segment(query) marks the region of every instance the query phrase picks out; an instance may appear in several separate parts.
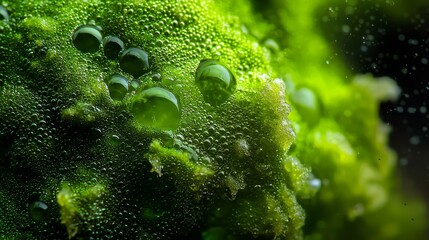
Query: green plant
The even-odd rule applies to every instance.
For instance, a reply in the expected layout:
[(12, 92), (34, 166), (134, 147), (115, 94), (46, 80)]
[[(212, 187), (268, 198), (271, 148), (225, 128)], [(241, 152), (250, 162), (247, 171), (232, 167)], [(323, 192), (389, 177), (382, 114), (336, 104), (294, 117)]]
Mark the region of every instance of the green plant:
[[(397, 189), (394, 172), (395, 155), (387, 146), (387, 128), (378, 118), (378, 103), (397, 96), (398, 89), (390, 79), (375, 80), (369, 75), (344, 80), (345, 69), (341, 62), (326, 62), (331, 50), (317, 32), (312, 19), (314, 10), (324, 2), (270, 1), (270, 6), (280, 15), (271, 21), (262, 21), (248, 1), (126, 1), (35, 1), (5, 2), (4, 7), (10, 14), (1, 22), (0, 43), (0, 188), (0, 236), (4, 239), (350, 239), (413, 239), (422, 235), (424, 206), (418, 199), (411, 196), (405, 200)], [(108, 46), (106, 36), (117, 36), (118, 40)], [(381, 83), (386, 91), (373, 91)], [(404, 202), (413, 203), (401, 209)]]

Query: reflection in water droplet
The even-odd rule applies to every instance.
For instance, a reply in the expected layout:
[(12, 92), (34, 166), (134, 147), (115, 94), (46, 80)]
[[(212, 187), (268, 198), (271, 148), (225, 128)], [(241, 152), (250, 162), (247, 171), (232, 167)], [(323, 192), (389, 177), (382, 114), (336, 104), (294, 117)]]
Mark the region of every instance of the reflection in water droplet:
[(108, 82), (108, 86), (110, 95), (113, 100), (115, 100), (119, 101), (123, 99), (128, 91), (128, 87), (129, 83), (128, 84), (128, 79), (123, 76), (118, 74), (115, 74), (111, 76)]
[(202, 60), (199, 65), (196, 71), (195, 78), (196, 83), (200, 90), (202, 94), (205, 101), (206, 102), (214, 106), (218, 106), (227, 100), (234, 91), (236, 87), (236, 82), (235, 78), (231, 72), (228, 68), (222, 65), (215, 60)]
[(141, 49), (137, 48), (129, 48), (124, 51), (120, 53), (119, 60), (120, 66), (122, 70), (130, 74), (136, 78), (140, 77), (141, 76), (149, 70), (149, 65), (148, 56), (146, 52)]
[(98, 51), (102, 40), (102, 36), (100, 32), (95, 26), (91, 25), (82, 25), (75, 29), (75, 30), (72, 36), (72, 42), (75, 47), (82, 52), (87, 53), (94, 53)]
[(29, 213), (33, 220), (40, 221), (44, 221), (46, 220), (48, 207), (44, 202), (40, 201), (35, 201), (29, 205)]
[(153, 87), (143, 91), (136, 96), (132, 104), (132, 108), (131, 110), (133, 114), (135, 119), (141, 124), (145, 126), (163, 130), (172, 130), (176, 129), (179, 125), (180, 119), (180, 110), (178, 101), (174, 94), (165, 89), (157, 87)]
[(104, 53), (107, 58), (111, 60), (117, 59), (119, 54), (124, 48), (124, 44), (122, 40), (117, 37), (111, 36), (107, 36), (103, 41), (103, 45)]

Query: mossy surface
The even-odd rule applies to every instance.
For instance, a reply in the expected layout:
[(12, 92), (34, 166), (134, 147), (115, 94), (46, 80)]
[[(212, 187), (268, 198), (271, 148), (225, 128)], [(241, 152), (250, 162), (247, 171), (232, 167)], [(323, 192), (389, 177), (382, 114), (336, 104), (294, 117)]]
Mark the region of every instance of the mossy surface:
[[(257, 2), (192, 0), (187, 1), (34, 1), (2, 1), (11, 18), (0, 22), (0, 155), (0, 200), (5, 207), (0, 208), (0, 239), (321, 239), (415, 239), (421, 235), (424, 224), (424, 205), (413, 197), (405, 200), (397, 190), (395, 176), (395, 155), (387, 146), (387, 128), (378, 118), (379, 101), (394, 98), (398, 90), (389, 79), (378, 80), (366, 75), (346, 80), (343, 75), (348, 72), (338, 60), (326, 65), (331, 50), (319, 34), (312, 21), (315, 10), (327, 1), (314, 1), (311, 5), (289, 1), (269, 1), (270, 6), (279, 12), (266, 22)], [(82, 53), (72, 44), (72, 36), (76, 28), (86, 24), (91, 25), (104, 36), (116, 36), (123, 41), (125, 48), (142, 48), (148, 55), (149, 67), (142, 76), (132, 75), (122, 70), (117, 59), (105, 56), (102, 47), (94, 53)], [(135, 119), (133, 104), (144, 90), (155, 87), (165, 89), (174, 95), (180, 118), (177, 128), (168, 131), (145, 125)], [(195, 71), (203, 59), (212, 59), (222, 63), (233, 75), (236, 85), (220, 103), (215, 105), (207, 103), (195, 80)], [(111, 98), (108, 85), (110, 77), (117, 73), (132, 81), (123, 99)], [(33, 219), (28, 206), (39, 200), (49, 206), (41, 218)], [(378, 84), (384, 84), (386, 92), (374, 91)], [(402, 208), (406, 200), (413, 207)], [(388, 219), (375, 221), (381, 217), (389, 215)]]

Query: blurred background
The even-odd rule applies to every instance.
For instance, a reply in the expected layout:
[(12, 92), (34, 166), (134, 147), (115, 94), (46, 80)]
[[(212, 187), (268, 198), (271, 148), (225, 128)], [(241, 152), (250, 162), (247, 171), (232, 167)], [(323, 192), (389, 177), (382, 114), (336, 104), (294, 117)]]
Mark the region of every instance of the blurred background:
[(336, 51), (334, 58), (340, 58), (345, 61), (352, 71), (356, 73), (372, 73), (375, 77), (387, 76), (395, 80), (402, 90), (400, 97), (397, 102), (388, 102), (383, 104), (380, 109), (380, 115), (384, 122), (391, 126), (390, 145), (398, 154), (398, 161), (401, 177), (401, 184), (405, 191), (416, 190), (425, 197), (429, 203), (429, 123), (429, 1), (362, 1), (352, 7), (345, 0), (321, 8), (315, 21), (319, 23), (322, 33), (329, 41)]

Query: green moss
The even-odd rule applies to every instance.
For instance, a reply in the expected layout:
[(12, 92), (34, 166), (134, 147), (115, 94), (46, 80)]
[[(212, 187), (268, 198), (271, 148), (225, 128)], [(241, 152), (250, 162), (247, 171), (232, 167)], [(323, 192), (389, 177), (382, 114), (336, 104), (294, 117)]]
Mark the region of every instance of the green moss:
[[(327, 2), (271, 1), (261, 10), (257, 2), (239, 1), (128, 1), (123, 3), (96, 1), (32, 1), (21, 2), (6, 1), (11, 18), (1, 30), (0, 53), (7, 60), (0, 63), (0, 200), (11, 207), (0, 210), (0, 237), (8, 239), (219, 239), (350, 239), (348, 231), (356, 233), (356, 239), (366, 238), (366, 228), (377, 239), (397, 239), (421, 235), (422, 224), (412, 225), (401, 217), (409, 210), (416, 222), (423, 222), (424, 205), (416, 198), (410, 198), (413, 207), (402, 210), (394, 207), (403, 200), (395, 179), (395, 155), (387, 146), (387, 129), (377, 116), (380, 101), (393, 99), (399, 91), (391, 80), (362, 76), (349, 81), (343, 77), (348, 71), (340, 61), (326, 61), (333, 51), (321, 36), (313, 19), (316, 9)], [(147, 52), (149, 65), (133, 76), (122, 69), (118, 61), (107, 59), (102, 50), (84, 54), (72, 44), (72, 35), (77, 26), (90, 25), (104, 36), (118, 36), (124, 43), (124, 49), (139, 48)], [(157, 128), (137, 123), (136, 116), (148, 119), (155, 127), (157, 114), (147, 117), (147, 112), (129, 109), (139, 92), (161, 88), (173, 94), (180, 119), (173, 127)], [(207, 103), (195, 80), (197, 66), (205, 59), (214, 59), (229, 67), (237, 84), (226, 97), (212, 105)], [(112, 100), (108, 85), (110, 76), (119, 73), (137, 85), (124, 87), (121, 96)], [(35, 223), (28, 211), (28, 205), (35, 201), (43, 201), (49, 208), (45, 224)], [(389, 221), (373, 220), (382, 215), (389, 216)], [(272, 13), (265, 22), (264, 15), (268, 8)], [(382, 85), (386, 92), (373, 91)]]
[[(214, 174), (212, 170), (210, 170), (209, 165), (204, 167), (204, 164), (199, 164), (191, 159), (192, 152), (186, 152), (172, 148), (167, 148), (163, 147), (159, 141), (155, 140), (151, 143), (147, 158), (152, 166), (152, 171), (156, 172), (160, 178), (165, 171), (171, 174), (179, 173), (180, 177), (186, 177), (190, 180), (203, 181)], [(205, 182), (201, 182), (199, 185), (203, 184)]]

